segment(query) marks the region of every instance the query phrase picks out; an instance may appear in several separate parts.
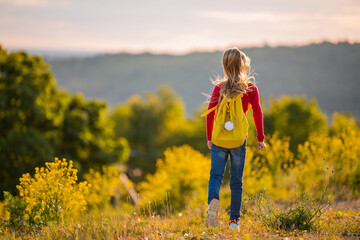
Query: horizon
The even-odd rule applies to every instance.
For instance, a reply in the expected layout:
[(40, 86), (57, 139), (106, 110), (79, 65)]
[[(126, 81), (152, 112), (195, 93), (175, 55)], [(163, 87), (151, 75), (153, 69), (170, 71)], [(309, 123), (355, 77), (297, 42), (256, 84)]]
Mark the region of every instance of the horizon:
[(16, 48), (8, 48), (0, 42), (0, 46), (12, 52), (19, 51), (24, 51), (30, 54), (39, 55), (46, 57), (62, 57), (74, 56), (87, 57), (110, 54), (122, 54), (139, 55), (143, 54), (160, 55), (167, 55), (182, 56), (194, 53), (219, 52), (223, 51), (228, 48), (235, 46), (240, 48), (240, 49), (259, 48), (269, 47), (273, 48), (282, 47), (303, 47), (311, 45), (317, 45), (325, 43), (335, 44), (334, 45), (343, 43), (352, 44), (360, 44), (360, 40), (356, 41), (351, 41), (347, 39), (332, 40), (326, 39), (320, 39), (317, 41), (313, 41), (298, 43), (284, 43), (274, 44), (268, 43), (248, 45), (238, 45), (234, 44), (217, 48), (190, 49), (182, 51), (176, 51), (168, 50), (160, 51), (148, 49), (141, 49), (137, 50), (133, 49), (126, 49), (110, 51), (94, 51), (63, 49), (58, 49)]

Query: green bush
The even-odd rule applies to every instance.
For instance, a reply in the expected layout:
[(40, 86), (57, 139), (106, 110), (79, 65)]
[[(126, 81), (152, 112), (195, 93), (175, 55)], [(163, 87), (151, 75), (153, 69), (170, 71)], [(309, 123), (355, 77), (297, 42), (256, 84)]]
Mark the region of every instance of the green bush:
[[(27, 214), (30, 216), (32, 216), (29, 211), (25, 211), (28, 205), (26, 201), (24, 199), (20, 198), (15, 198), (11, 193), (4, 191), (4, 199), (5, 201), (4, 210), (8, 212), (10, 216), (9, 219), (5, 220), (5, 225), (8, 226), (18, 229), (22, 226), (23, 226), (25, 221), (26, 221), (25, 216)], [(32, 220), (34, 219), (30, 219), (30, 221)]]
[(254, 205), (251, 212), (254, 216), (264, 224), (268, 229), (277, 230), (291, 231), (296, 230), (315, 230), (318, 228), (320, 217), (324, 212), (328, 205), (329, 204), (323, 204), (321, 200), (317, 201), (310, 198), (305, 194), (298, 200), (296, 202), (293, 207), (286, 210), (280, 210), (274, 203), (271, 198), (262, 194), (256, 194), (252, 199)]

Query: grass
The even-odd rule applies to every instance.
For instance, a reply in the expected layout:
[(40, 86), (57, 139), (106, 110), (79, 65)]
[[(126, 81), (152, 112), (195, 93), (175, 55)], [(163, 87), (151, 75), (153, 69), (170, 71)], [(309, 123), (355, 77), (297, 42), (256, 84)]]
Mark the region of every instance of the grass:
[(243, 215), (240, 224), (240, 231), (234, 231), (228, 230), (227, 226), (228, 216), (224, 206), (222, 206), (219, 215), (220, 225), (216, 228), (206, 228), (204, 224), (206, 208), (205, 204), (200, 204), (196, 207), (190, 207), (180, 212), (167, 213), (161, 216), (156, 214), (149, 207), (145, 210), (133, 209), (132, 211), (114, 210), (109, 209), (103, 212), (94, 211), (76, 221), (65, 224), (57, 224), (53, 223), (40, 229), (30, 233), (12, 232), (8, 229), (4, 227), (0, 227), (0, 239), (49, 239), (53, 240), (58, 239), (287, 239), (355, 239), (360, 238), (360, 215), (359, 206), (352, 206), (353, 209), (342, 210), (330, 209), (322, 214), (319, 220), (319, 227), (315, 230), (281, 229), (275, 229), (266, 227), (257, 217), (250, 214)]
[(277, 206), (269, 196), (265, 196), (262, 194), (258, 194), (248, 199), (246, 198), (244, 202), (248, 206), (246, 211), (265, 225), (268, 229), (279, 230), (284, 230), (288, 232), (295, 230), (301, 231), (304, 230), (308, 231), (312, 230), (316, 230), (319, 228), (320, 218), (325, 211), (329, 207), (330, 203), (315, 199), (312, 198), (304, 194), (288, 207), (286, 209), (282, 209)]

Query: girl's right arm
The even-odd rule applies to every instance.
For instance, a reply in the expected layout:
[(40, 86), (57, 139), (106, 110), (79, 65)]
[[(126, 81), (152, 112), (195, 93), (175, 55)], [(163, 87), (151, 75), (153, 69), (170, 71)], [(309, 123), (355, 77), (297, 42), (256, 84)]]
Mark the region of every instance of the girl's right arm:
[[(206, 116), (206, 130), (208, 143), (209, 149), (211, 146), (211, 140), (213, 127), (215, 114), (215, 111), (213, 111)], [(208, 109), (210, 109), (217, 105), (218, 103), (219, 98), (220, 94), (220, 86), (218, 85), (216, 85), (213, 90), (210, 100), (209, 104)]]

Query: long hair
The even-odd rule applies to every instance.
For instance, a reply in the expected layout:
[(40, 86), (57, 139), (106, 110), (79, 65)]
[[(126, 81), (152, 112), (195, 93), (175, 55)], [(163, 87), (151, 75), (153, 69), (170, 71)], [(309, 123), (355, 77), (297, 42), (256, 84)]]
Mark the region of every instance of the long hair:
[(250, 67), (250, 58), (248, 57), (241, 51), (237, 47), (233, 47), (225, 51), (222, 56), (222, 62), (224, 73), (224, 77), (218, 78), (214, 81), (212, 81), (214, 85), (219, 85), (217, 84), (223, 83), (220, 91), (221, 97), (224, 93), (228, 97), (233, 97), (241, 94), (245, 94), (249, 89), (247, 83), (251, 82), (254, 78), (253, 73)]

